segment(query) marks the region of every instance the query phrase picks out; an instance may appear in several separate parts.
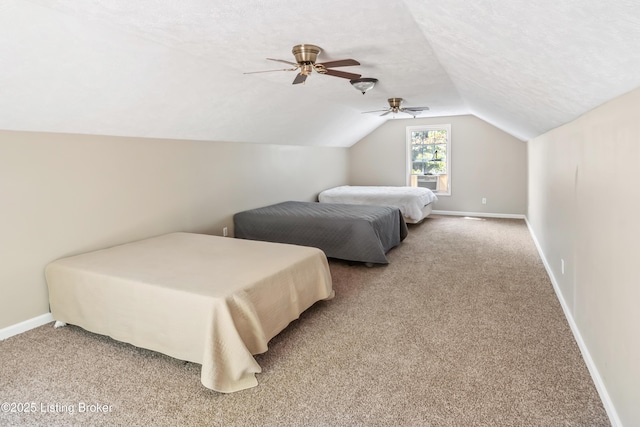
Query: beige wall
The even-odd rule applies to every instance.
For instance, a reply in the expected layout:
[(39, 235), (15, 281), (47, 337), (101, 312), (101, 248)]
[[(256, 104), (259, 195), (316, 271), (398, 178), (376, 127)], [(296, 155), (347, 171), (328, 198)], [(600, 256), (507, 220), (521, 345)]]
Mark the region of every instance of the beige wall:
[[(529, 164), (528, 219), (575, 324), (620, 419), (625, 426), (640, 425), (640, 225), (638, 217), (640, 210), (640, 93), (640, 88), (601, 106), (570, 123), (532, 140), (528, 144)], [(561, 259), (565, 260), (565, 274), (561, 270)]]
[(48, 298), (43, 272), (46, 263), (60, 257), (173, 231), (189, 231), (221, 235), (223, 225), (232, 232), (232, 215), (238, 211), (286, 200), (316, 201), (317, 193), (326, 188), (347, 183), (348, 149), (342, 148), (301, 147), (283, 145), (264, 145), (124, 138), (0, 131), (0, 260), (0, 329), (48, 313)]
[[(406, 185), (406, 127), (422, 125), (451, 124), (452, 129), (451, 134), (451, 196), (440, 196), (434, 209), (448, 211), (511, 214), (524, 215), (526, 210), (526, 159), (527, 153), (526, 144), (476, 117), (467, 115), (435, 118), (398, 119), (390, 120), (350, 148), (349, 159), (349, 181), (351, 185)], [(481, 203), (483, 197), (487, 199), (486, 206)]]

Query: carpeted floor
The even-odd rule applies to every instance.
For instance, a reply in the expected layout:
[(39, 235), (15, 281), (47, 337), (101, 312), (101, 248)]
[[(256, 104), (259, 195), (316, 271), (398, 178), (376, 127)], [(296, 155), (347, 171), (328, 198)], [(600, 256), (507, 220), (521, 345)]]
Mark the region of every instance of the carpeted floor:
[(30, 413), (0, 412), (0, 425), (290, 426), (600, 426), (611, 425), (523, 220), (497, 219), (471, 219), (433, 215), (419, 225), (411, 226), (407, 240), (388, 253), (390, 265), (373, 267), (330, 260), (336, 298), (330, 301), (317, 303), (270, 342), (269, 352), (255, 357), (263, 369), (256, 388), (225, 395), (204, 388), (200, 382), (200, 367), (83, 331), (73, 326), (55, 329), (50, 324), (0, 342), (0, 402), (29, 403)]

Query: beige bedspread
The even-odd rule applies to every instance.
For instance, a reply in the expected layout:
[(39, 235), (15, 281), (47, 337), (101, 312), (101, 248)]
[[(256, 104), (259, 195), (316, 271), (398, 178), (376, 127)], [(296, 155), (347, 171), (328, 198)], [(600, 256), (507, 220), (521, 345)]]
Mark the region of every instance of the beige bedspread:
[(252, 355), (266, 352), (268, 341), (317, 301), (334, 297), (327, 259), (321, 250), (315, 248), (189, 233), (172, 233), (107, 249), (57, 260), (48, 265), (45, 272), (48, 286), (51, 311), (55, 320), (79, 326), (87, 330), (144, 348), (160, 352), (178, 359), (202, 364), (201, 379), (204, 386), (220, 392), (232, 392), (256, 386), (255, 374), (262, 371)]

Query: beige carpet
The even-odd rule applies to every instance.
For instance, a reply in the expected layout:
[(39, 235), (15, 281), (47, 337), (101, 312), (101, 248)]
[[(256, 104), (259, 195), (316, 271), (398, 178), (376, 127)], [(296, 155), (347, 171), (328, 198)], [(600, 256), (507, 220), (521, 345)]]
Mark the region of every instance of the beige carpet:
[[(0, 342), (0, 402), (35, 402), (36, 413), (0, 413), (0, 425), (11, 425), (300, 426), (600, 426), (610, 424), (524, 221), (431, 216), (423, 224), (411, 226), (408, 239), (389, 253), (390, 265), (373, 268), (332, 260), (330, 264), (336, 292), (335, 300), (318, 303), (271, 341), (269, 352), (255, 357), (263, 369), (256, 388), (226, 395), (206, 390), (199, 381), (200, 367), (92, 334), (73, 326), (57, 329), (47, 325)], [(79, 412), (83, 404), (85, 411), (107, 408), (107, 412)]]

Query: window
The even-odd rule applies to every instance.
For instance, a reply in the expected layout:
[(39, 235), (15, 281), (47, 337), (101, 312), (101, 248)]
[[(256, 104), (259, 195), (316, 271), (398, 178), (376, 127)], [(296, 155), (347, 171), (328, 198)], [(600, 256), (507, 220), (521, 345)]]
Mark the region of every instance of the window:
[(441, 125), (415, 126), (407, 127), (407, 185), (417, 187), (424, 187), (432, 189), (437, 195), (451, 195), (450, 179), (451, 173), (451, 152), (450, 145), (451, 125)]

